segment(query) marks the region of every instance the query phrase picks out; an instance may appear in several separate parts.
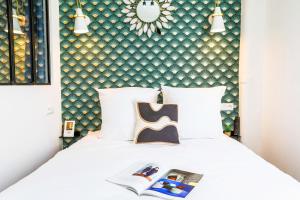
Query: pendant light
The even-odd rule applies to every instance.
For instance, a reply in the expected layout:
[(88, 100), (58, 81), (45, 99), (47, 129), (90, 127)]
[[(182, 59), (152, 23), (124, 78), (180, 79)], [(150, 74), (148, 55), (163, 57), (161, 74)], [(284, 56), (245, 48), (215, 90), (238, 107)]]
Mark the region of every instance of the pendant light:
[(210, 32), (213, 33), (217, 33), (226, 31), (225, 25), (224, 23), (223, 14), (220, 6), (221, 2), (220, 0), (217, 0), (215, 4), (215, 6), (214, 13), (209, 17), (209, 21), (211, 25), (211, 29)]
[(90, 18), (87, 16), (83, 14), (81, 2), (80, 0), (76, 0), (77, 4), (76, 13), (74, 17), (75, 19), (74, 29), (74, 33), (78, 34), (82, 34), (90, 32), (89, 31), (88, 26), (90, 23)]
[[(13, 14), (12, 16), (13, 18), (13, 33), (16, 34), (22, 35), (24, 34), (21, 28), (20, 24), (20, 20), (24, 20), (22, 16), (19, 16), (19, 8), (18, 1), (16, 1), (16, 9), (13, 8), (12, 10)], [(6, 25), (5, 30), (5, 32), (8, 32), (8, 25)]]

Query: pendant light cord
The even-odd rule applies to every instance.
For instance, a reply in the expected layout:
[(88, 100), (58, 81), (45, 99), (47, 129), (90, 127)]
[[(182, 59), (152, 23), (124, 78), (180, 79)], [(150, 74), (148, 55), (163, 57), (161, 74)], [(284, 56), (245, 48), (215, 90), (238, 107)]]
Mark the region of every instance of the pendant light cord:
[(81, 1), (80, 0), (76, 0), (77, 6), (78, 8), (82, 9)]
[(215, 3), (215, 7), (219, 7), (221, 3), (221, 0), (216, 0)]

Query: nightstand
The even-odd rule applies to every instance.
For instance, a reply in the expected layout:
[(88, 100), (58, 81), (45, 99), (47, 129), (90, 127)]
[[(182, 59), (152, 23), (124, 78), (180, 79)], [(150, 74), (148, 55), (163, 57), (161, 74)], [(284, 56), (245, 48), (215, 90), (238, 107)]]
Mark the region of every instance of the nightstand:
[(224, 131), (224, 135), (225, 134), (230, 137), (240, 142), (241, 142), (240, 127), (240, 117), (238, 116), (236, 117), (235, 117), (233, 126), (233, 130), (227, 129), (228, 130)]
[(85, 136), (79, 135), (72, 137), (62, 137), (64, 136), (59, 137), (62, 143), (62, 149), (65, 149), (69, 147), (76, 142), (83, 138)]
[(241, 136), (237, 135), (231, 135), (230, 137), (240, 142), (241, 142)]
[(228, 132), (224, 131), (224, 134), (230, 137), (231, 138), (232, 138), (240, 142), (241, 142), (241, 136), (239, 135), (234, 135), (234, 132), (232, 131)]

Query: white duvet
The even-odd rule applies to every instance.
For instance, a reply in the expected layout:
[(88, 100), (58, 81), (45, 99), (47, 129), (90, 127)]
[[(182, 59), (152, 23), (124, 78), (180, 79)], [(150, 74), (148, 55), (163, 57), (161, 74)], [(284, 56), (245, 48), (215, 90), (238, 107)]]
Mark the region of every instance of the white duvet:
[(143, 144), (137, 145), (129, 142), (115, 141), (114, 142), (98, 139), (92, 136), (88, 136), (68, 149), (60, 152), (56, 156), (33, 173), (9, 188), (0, 194), (1, 200), (112, 200), (158, 199), (154, 197), (145, 196), (139, 197), (134, 193), (124, 188), (105, 181), (106, 178), (120, 171), (138, 161), (160, 162), (165, 163), (170, 167), (204, 174), (204, 176), (200, 183), (187, 198), (194, 200), (290, 200), (300, 200), (300, 183), (282, 172), (256, 155), (239, 143), (225, 136), (219, 139), (182, 140), (180, 145), (150, 144)]

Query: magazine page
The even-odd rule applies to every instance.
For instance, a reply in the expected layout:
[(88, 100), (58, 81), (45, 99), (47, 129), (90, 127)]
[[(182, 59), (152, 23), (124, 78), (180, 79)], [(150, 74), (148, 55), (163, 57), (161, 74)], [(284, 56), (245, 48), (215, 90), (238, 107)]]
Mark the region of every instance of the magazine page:
[(112, 177), (108, 178), (107, 181), (123, 186), (135, 192), (139, 195), (146, 189), (150, 186), (162, 176), (166, 173), (167, 169), (163, 166), (161, 164), (155, 163), (148, 163), (144, 162), (142, 163), (137, 163), (124, 170), (117, 174)]
[(167, 199), (182, 199), (186, 198), (195, 187), (204, 175), (184, 171), (175, 169), (171, 169), (173, 170), (168, 171), (164, 176), (159, 179), (143, 192), (143, 194), (148, 195), (155, 196)]

